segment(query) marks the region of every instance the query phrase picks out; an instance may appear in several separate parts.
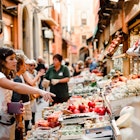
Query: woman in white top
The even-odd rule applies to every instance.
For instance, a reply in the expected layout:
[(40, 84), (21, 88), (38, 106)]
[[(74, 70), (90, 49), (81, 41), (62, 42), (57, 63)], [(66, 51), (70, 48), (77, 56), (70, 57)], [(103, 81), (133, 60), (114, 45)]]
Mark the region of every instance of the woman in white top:
[[(26, 72), (23, 76), (25, 76), (26, 73), (28, 77), (29, 80), (30, 78), (30, 81), (34, 81), (34, 78), (35, 80), (37, 76), (38, 78), (38, 74), (39, 76), (38, 80), (35, 81), (37, 82), (34, 82), (34, 85), (31, 85), (31, 84), (27, 82), (27, 84), (28, 84), (34, 87), (39, 88), (40, 77), (43, 76), (45, 74), (45, 70), (44, 72), (39, 71), (37, 74), (37, 71), (35, 69), (36, 65), (36, 61), (32, 59), (27, 61), (29, 62), (28, 63), (26, 62), (27, 67), (27, 71)], [(37, 105), (36, 98), (39, 98), (37, 97), (35, 98), (34, 96), (30, 96), (30, 100), (32, 113), (32, 120), (31, 121), (32, 125), (35, 125), (35, 114), (37, 110)], [(42, 72), (42, 75), (41, 74)]]
[(51, 96), (55, 96), (54, 94), (41, 90), (37, 88), (32, 87), (22, 83), (13, 82), (11, 79), (14, 77), (13, 73), (16, 69), (17, 60), (16, 59), (16, 55), (13, 49), (5, 47), (1, 47), (0, 50), (0, 140), (14, 140), (14, 130), (15, 132), (13, 115), (8, 114), (7, 111), (7, 103), (11, 102), (12, 92), (13, 91), (15, 91), (22, 94), (40, 94), (47, 102), (48, 100), (52, 102), (52, 100)]

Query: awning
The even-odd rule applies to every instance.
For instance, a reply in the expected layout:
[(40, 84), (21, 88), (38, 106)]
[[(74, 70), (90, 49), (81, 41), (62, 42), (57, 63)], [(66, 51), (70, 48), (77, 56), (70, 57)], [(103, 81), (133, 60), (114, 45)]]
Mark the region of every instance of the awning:
[(93, 43), (94, 37), (93, 36), (89, 37), (86, 41), (87, 46), (88, 45), (90, 41), (93, 45)]
[(49, 18), (44, 20), (49, 26), (58, 26), (60, 24), (56, 23), (56, 22), (53, 18)]

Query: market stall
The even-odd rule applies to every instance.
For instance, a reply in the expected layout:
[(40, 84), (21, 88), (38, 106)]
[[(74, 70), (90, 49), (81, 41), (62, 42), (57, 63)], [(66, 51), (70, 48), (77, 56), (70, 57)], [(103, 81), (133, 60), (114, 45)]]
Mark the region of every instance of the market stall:
[[(72, 78), (69, 84), (70, 88), (71, 95), (70, 99), (66, 102), (59, 104), (55, 104), (54, 106), (46, 107), (42, 110), (42, 117), (36, 123), (35, 127), (28, 133), (27, 138), (29, 140), (39, 139), (46, 140), (68, 140), (72, 139), (77, 140), (82, 140), (86, 139), (93, 140), (91, 139), (98, 140), (129, 140), (134, 140), (134, 131), (132, 127), (132, 121), (131, 119), (134, 113), (134, 108), (129, 106), (140, 101), (140, 96), (140, 85), (139, 87), (140, 79), (135, 75), (130, 75), (129, 79), (123, 76), (116, 76), (114, 72), (112, 71), (113, 78), (109, 79), (102, 77), (98, 77), (97, 75), (89, 73), (89, 75), (85, 72), (86, 76), (82, 75), (76, 77), (72, 77)], [(125, 132), (129, 132), (127, 136)]]
[(86, 138), (90, 140), (94, 139), (97, 140), (121, 140), (121, 138), (119, 130), (114, 119), (112, 119), (112, 113), (109, 107), (105, 102), (105, 96), (102, 96), (101, 92), (102, 92), (103, 87), (103, 83), (101, 88), (98, 83), (101, 82), (103, 77), (99, 77), (94, 74), (89, 73), (89, 75), (88, 76), (86, 72), (86, 76), (81, 75), (77, 77), (73, 77), (69, 83), (71, 95), (70, 99), (66, 102), (59, 104), (53, 105), (55, 106), (45, 107), (42, 111), (42, 118), (39, 119), (36, 123), (35, 127), (29, 132), (28, 131), (27, 139), (30, 140), (40, 139), (45, 140), (50, 140), (48, 139), (55, 140), (68, 140), (72, 139), (77, 140), (75, 139), (83, 140)]
[[(111, 81), (109, 84), (105, 85), (105, 86), (102, 93), (105, 104), (109, 110), (110, 114), (111, 112), (112, 121), (113, 119), (116, 123), (116, 125), (119, 129), (123, 140), (124, 131), (123, 133), (122, 127), (124, 129), (125, 127), (125, 131), (130, 131), (131, 136), (129, 136), (129, 139), (131, 140), (139, 138), (139, 134), (137, 132), (137, 135), (135, 130), (140, 127), (139, 126), (138, 121), (139, 123), (139, 111), (140, 93), (140, 85), (139, 87), (140, 80), (138, 75), (130, 75), (128, 79), (123, 81), (122, 80), (121, 78), (120, 80), (113, 82)], [(125, 109), (126, 116), (122, 116), (122, 110), (123, 110)], [(133, 108), (132, 110), (130, 109)], [(121, 120), (118, 120), (119, 119)], [(134, 138), (131, 138), (132, 137)]]
[(101, 140), (99, 139), (108, 140), (113, 139), (113, 135), (114, 131), (112, 129), (112, 125), (110, 121), (110, 118), (107, 113), (107, 109), (104, 105), (104, 103), (101, 96), (95, 95), (93, 96), (89, 96), (86, 98), (80, 97), (82, 96), (77, 96), (71, 97), (69, 101), (67, 103), (59, 104), (55, 105), (51, 107), (47, 107), (42, 110), (42, 118), (36, 122), (34, 129), (29, 132), (28, 133), (27, 139), (29, 140), (36, 139), (41, 139), (46, 140), (50, 139), (52, 140), (56, 140), (61, 139), (59, 140), (78, 139), (84, 139), (85, 137), (91, 139), (95, 138), (93, 139)]

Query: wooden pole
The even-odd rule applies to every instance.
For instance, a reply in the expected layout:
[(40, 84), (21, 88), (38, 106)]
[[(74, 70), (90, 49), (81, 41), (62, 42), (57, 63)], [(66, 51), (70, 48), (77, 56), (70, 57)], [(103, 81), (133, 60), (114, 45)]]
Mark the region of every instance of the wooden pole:
[[(126, 22), (125, 21), (125, 5), (124, 7), (125, 3), (125, 0), (121, 0), (122, 10), (122, 30), (124, 34), (125, 32), (123, 39), (124, 37), (123, 42), (123, 52), (121, 53), (126, 53), (126, 52), (128, 48), (128, 27)], [(124, 60), (123, 58), (123, 72), (124, 76), (128, 76), (130, 73), (130, 63), (129, 58), (125, 58)]]

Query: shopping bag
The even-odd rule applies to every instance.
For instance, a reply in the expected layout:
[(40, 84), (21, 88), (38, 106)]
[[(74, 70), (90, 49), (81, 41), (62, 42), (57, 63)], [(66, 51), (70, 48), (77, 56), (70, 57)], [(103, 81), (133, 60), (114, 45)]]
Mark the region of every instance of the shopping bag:
[(14, 140), (15, 138), (15, 123), (11, 125), (5, 125), (0, 123), (0, 140)]

